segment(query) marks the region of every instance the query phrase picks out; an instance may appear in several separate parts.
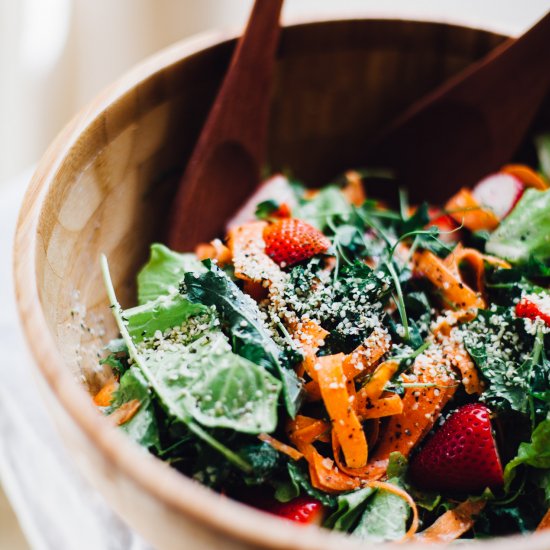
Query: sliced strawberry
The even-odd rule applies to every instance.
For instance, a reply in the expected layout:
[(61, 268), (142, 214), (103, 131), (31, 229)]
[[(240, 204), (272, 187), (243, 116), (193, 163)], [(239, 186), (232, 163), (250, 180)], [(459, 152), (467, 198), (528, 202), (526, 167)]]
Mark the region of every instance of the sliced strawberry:
[(316, 255), (327, 251), (331, 244), (328, 238), (316, 228), (301, 220), (293, 218), (289, 218), (279, 220), (267, 226), (264, 230), (263, 236), (266, 245), (265, 252), (277, 263), (282, 266), (286, 266), (294, 264), (310, 258)]
[(550, 327), (550, 296), (548, 295), (541, 296), (535, 295), (530, 295), (522, 298), (520, 302), (516, 304), (515, 312), (518, 317), (527, 318), (534, 320), (538, 318), (542, 319)]
[(511, 174), (500, 172), (491, 175), (478, 182), (472, 191), (472, 195), (477, 201), (481, 205), (492, 210), (499, 219), (503, 219), (510, 212), (521, 197), (525, 188), (522, 182), (515, 176)]
[(308, 496), (300, 496), (286, 503), (275, 502), (271, 508), (265, 510), (269, 512), (286, 519), (300, 523), (307, 524), (320, 524), (323, 514), (324, 509), (320, 501)]
[(411, 461), (410, 473), (413, 480), (419, 487), (431, 490), (444, 491), (477, 492), (489, 487), (493, 488), (500, 487), (503, 483), (503, 472), (492, 431), (489, 408), (482, 404), (476, 403), (463, 406), (451, 415)]
[(430, 208), (429, 211), (430, 220), (427, 227), (433, 226), (437, 227), (440, 232), (439, 239), (446, 243), (458, 243), (461, 239), (461, 231), (457, 229), (461, 226), (450, 216), (442, 213), (440, 209), (436, 208)]

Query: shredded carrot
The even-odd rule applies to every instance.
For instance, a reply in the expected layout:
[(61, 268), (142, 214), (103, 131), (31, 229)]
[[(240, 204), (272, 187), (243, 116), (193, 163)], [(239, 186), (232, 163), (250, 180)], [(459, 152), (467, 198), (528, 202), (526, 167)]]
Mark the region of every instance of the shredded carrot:
[[(412, 450), (430, 430), (439, 416), (443, 408), (454, 393), (458, 384), (450, 379), (438, 369), (438, 359), (420, 360), (419, 356), (414, 363), (412, 376), (406, 375), (402, 376), (404, 382), (413, 383), (419, 387), (406, 387), (402, 398), (403, 404), (403, 413), (391, 416), (372, 456), (372, 461), (382, 464), (388, 460), (391, 453), (397, 451), (405, 456), (409, 455)], [(424, 386), (431, 383), (439, 385), (438, 387)]]
[(459, 224), (473, 231), (486, 230), (493, 230), (499, 225), (499, 221), (495, 214), (491, 211), (483, 208), (476, 200), (468, 189), (463, 188), (448, 201), (445, 206), (445, 211)]
[(442, 514), (432, 525), (415, 536), (415, 541), (426, 543), (448, 543), (457, 539), (474, 526), (475, 517), (485, 507), (486, 501), (480, 500), (476, 501), (468, 500), (458, 505), (457, 507)]
[(477, 368), (462, 344), (452, 340), (448, 339), (442, 344), (445, 355), (449, 357), (451, 363), (460, 373), (462, 382), (464, 386), (466, 393), (470, 394), (482, 394), (484, 386), (479, 376)]
[(349, 171), (345, 173), (346, 181), (346, 185), (343, 187), (342, 192), (350, 204), (357, 206), (361, 206), (366, 200), (366, 196), (363, 184), (359, 173), (355, 171)]
[(323, 440), (322, 436), (330, 430), (330, 425), (324, 421), (301, 415), (297, 415), (294, 420), (289, 421), (287, 428), (291, 441), (299, 448), (303, 445), (309, 444), (316, 440)]
[(280, 279), (282, 275), (280, 268), (265, 252), (265, 243), (263, 237), (264, 230), (267, 225), (266, 221), (254, 221), (233, 228), (229, 231), (228, 238), (228, 243), (233, 259), (235, 277), (245, 280), (260, 283), (264, 281), (268, 281), (272, 282)]
[(540, 531), (548, 529), (550, 529), (550, 510), (548, 510), (537, 527), (536, 531)]
[(376, 364), (390, 348), (391, 342), (390, 338), (383, 334), (375, 328), (362, 345), (358, 346), (352, 353), (346, 356), (343, 367), (345, 376), (348, 380), (371, 373), (373, 368)]
[(101, 389), (93, 398), (94, 404), (99, 407), (106, 407), (110, 405), (113, 399), (114, 393), (118, 388), (119, 385), (117, 381), (113, 376), (107, 382)]
[(367, 384), (359, 391), (359, 395), (367, 402), (372, 402), (378, 399), (382, 393), (385, 386), (397, 371), (399, 367), (399, 362), (394, 360), (388, 360), (378, 366)]
[(310, 386), (310, 393), (315, 393), (319, 394), (318, 386), (316, 387), (317, 374), (315, 370), (316, 358), (316, 354), (319, 348), (323, 343), (329, 333), (313, 320), (309, 319), (304, 319), (297, 324), (292, 330), (294, 339), (301, 348), (305, 356), (304, 360), (297, 369), (297, 374), (302, 377), (305, 370), (315, 383)]
[(303, 458), (303, 454), (299, 451), (292, 447), (278, 440), (267, 434), (262, 433), (257, 436), (262, 441), (269, 444), (277, 451), (290, 457), (292, 460), (297, 461)]
[(548, 188), (548, 184), (543, 177), (526, 165), (518, 164), (509, 164), (502, 167), (501, 172), (513, 175), (521, 181), (525, 187), (531, 187), (540, 190), (545, 190)]
[(335, 355), (319, 357), (317, 361), (318, 371), (317, 370), (318, 381), (324, 403), (333, 424), (333, 428), (340, 441), (347, 465), (352, 468), (359, 468), (367, 464), (368, 448), (365, 434), (349, 399), (349, 394), (346, 388), (344, 375), (342, 366), (344, 354)]
[(108, 417), (111, 421), (117, 425), (121, 425), (127, 422), (132, 419), (139, 409), (141, 405), (141, 401), (134, 399), (123, 404), (112, 413)]
[(215, 239), (208, 243), (200, 243), (195, 249), (195, 253), (200, 260), (211, 259), (217, 261), (219, 265), (225, 265), (230, 263), (232, 259), (232, 255), (230, 249), (221, 242), (220, 239)]
[(449, 336), (453, 326), (457, 325), (458, 323), (472, 321), (476, 316), (476, 309), (466, 309), (457, 311), (447, 310), (445, 313), (445, 317), (442, 317), (433, 325), (431, 330), (433, 335), (439, 340)]
[(362, 420), (380, 418), (403, 413), (403, 403), (400, 397), (396, 394), (380, 398), (373, 401), (368, 400), (363, 400), (361, 394), (358, 393), (355, 403), (355, 408), (358, 415)]
[(447, 267), (443, 261), (428, 250), (424, 250), (415, 253), (414, 258), (414, 268), (415, 272), (429, 279), (431, 283), (437, 287), (445, 299), (461, 309), (473, 307), (485, 308), (485, 301), (468, 286), (462, 282), (460, 278)]

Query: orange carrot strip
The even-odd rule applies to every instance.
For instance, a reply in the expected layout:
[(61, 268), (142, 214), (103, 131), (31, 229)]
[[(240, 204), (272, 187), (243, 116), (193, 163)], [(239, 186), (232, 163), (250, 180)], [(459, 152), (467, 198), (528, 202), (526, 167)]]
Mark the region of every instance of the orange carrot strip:
[(343, 367), (345, 375), (347, 379), (353, 379), (360, 375), (370, 374), (371, 370), (389, 349), (391, 344), (391, 340), (387, 335), (376, 329), (367, 338), (363, 344), (359, 346), (350, 354), (346, 356)]
[(548, 510), (537, 527), (536, 531), (540, 531), (548, 529), (550, 529), (550, 510)]
[(472, 231), (487, 230), (493, 230), (499, 225), (499, 221), (495, 214), (491, 211), (483, 208), (476, 200), (468, 189), (463, 188), (449, 200), (445, 206), (445, 211), (458, 223)]
[(271, 445), (274, 449), (283, 454), (285, 454), (295, 461), (297, 461), (303, 458), (303, 454), (296, 449), (278, 440), (267, 434), (263, 433), (258, 435), (258, 438), (262, 441)]
[(200, 260), (211, 259), (217, 261), (219, 265), (225, 265), (230, 263), (232, 259), (232, 254), (228, 247), (223, 244), (219, 239), (215, 239), (208, 243), (200, 243), (195, 249), (195, 253)]
[(272, 282), (278, 280), (282, 277), (282, 273), (279, 267), (265, 252), (265, 243), (263, 237), (263, 232), (268, 223), (264, 221), (254, 221), (236, 227), (230, 230), (228, 236), (228, 243), (233, 259), (236, 277), (241, 279), (255, 282), (270, 281)]
[[(413, 366), (413, 378), (403, 375), (403, 381), (419, 384), (419, 387), (407, 387), (402, 398), (403, 406), (403, 413), (391, 416), (372, 456), (372, 461), (380, 464), (387, 463), (391, 453), (397, 451), (405, 456), (409, 455), (412, 450), (430, 430), (439, 416), (443, 408), (456, 390), (457, 384), (450, 380), (448, 376), (440, 373), (437, 367), (437, 359), (420, 362), (418, 357)], [(424, 387), (420, 385), (434, 383), (441, 387)]]
[(352, 468), (359, 468), (367, 464), (368, 448), (365, 433), (349, 400), (349, 396), (345, 384), (345, 379), (342, 366), (344, 354), (319, 357), (317, 365), (321, 367), (317, 372), (319, 385), (325, 406), (333, 424), (333, 429), (338, 437), (348, 466)]
[(342, 192), (349, 203), (356, 206), (360, 206), (366, 201), (366, 196), (363, 184), (359, 173), (355, 171), (349, 171), (345, 173), (346, 181), (346, 185), (343, 187)]
[(94, 404), (99, 407), (106, 407), (110, 405), (112, 401), (114, 396), (114, 392), (117, 390), (119, 385), (116, 379), (113, 377), (108, 380), (108, 381), (101, 389), (93, 398)]
[(359, 392), (359, 394), (364, 401), (372, 402), (378, 399), (382, 393), (385, 386), (397, 371), (399, 367), (399, 362), (394, 360), (388, 360), (378, 366), (368, 382)]
[[(301, 348), (305, 356), (304, 360), (298, 368), (298, 375), (302, 377), (304, 370), (315, 382), (317, 379), (317, 374), (315, 370), (316, 358), (316, 354), (319, 348), (324, 342), (329, 333), (316, 322), (310, 319), (306, 319), (299, 322), (293, 330), (293, 338)], [(315, 391), (312, 387), (311, 392)]]
[(474, 516), (480, 513), (487, 503), (483, 500), (475, 501), (468, 500), (458, 505), (457, 507), (444, 513), (429, 527), (415, 536), (415, 540), (424, 543), (448, 543), (457, 539), (466, 532), (473, 527), (475, 520)]
[(139, 409), (141, 405), (141, 401), (134, 399), (123, 404), (112, 413), (108, 417), (111, 421), (117, 425), (121, 425), (127, 422), (132, 419)]
[(316, 440), (322, 440), (323, 435), (330, 430), (330, 426), (328, 423), (321, 420), (301, 415), (297, 415), (295, 419), (288, 422), (287, 429), (289, 437), (296, 447), (300, 448), (300, 446), (311, 443)]
[(460, 373), (462, 382), (464, 386), (466, 393), (471, 394), (482, 394), (484, 386), (479, 376), (478, 369), (461, 343), (449, 340), (446, 340), (443, 344), (443, 351), (449, 358), (452, 364)]
[(396, 393), (387, 397), (383, 397), (373, 401), (368, 400), (363, 400), (361, 394), (358, 393), (355, 403), (354, 403), (357, 415), (363, 420), (385, 417), (403, 413), (403, 403), (400, 397)]
[(485, 308), (485, 301), (466, 285), (445, 265), (443, 261), (428, 250), (423, 250), (414, 254), (414, 270), (419, 274), (425, 277), (440, 290), (444, 298), (458, 307), (462, 309), (473, 307)]
[(524, 186), (534, 188), (540, 190), (545, 190), (548, 188), (548, 184), (543, 177), (542, 177), (528, 166), (520, 164), (509, 164), (502, 167), (501, 172), (513, 175), (521, 181)]
[(336, 467), (331, 459), (323, 457), (311, 444), (303, 451), (309, 464), (310, 476), (313, 487), (331, 493), (335, 493), (349, 491), (359, 487), (361, 485), (361, 481), (342, 472)]

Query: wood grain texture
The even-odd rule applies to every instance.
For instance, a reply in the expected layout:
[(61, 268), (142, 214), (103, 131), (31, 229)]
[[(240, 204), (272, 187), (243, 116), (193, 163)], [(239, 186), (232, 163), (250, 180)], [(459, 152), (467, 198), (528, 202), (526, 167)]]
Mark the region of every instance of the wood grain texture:
[[(51, 409), (66, 442), (84, 472), (105, 495), (119, 513), (158, 548), (241, 548), (344, 549), (361, 548), (361, 544), (338, 535), (281, 521), (228, 500), (191, 481), (130, 443), (93, 408), (88, 391), (96, 391), (106, 373), (97, 369), (97, 355), (103, 343), (115, 334), (101, 278), (98, 255), (103, 252), (109, 256), (115, 286), (123, 305), (133, 304), (135, 272), (146, 258), (149, 243), (162, 234), (170, 200), (223, 75), (234, 43), (216, 35), (178, 44), (143, 63), (102, 94), (67, 126), (44, 156), (29, 189), (20, 216), (15, 246), (15, 282), (20, 316)], [(289, 168), (312, 185), (322, 183), (344, 168), (362, 164), (361, 138), (379, 130), (401, 108), (502, 41), (502, 36), (448, 25), (400, 21), (357, 20), (303, 24), (284, 29), (277, 64), (277, 84), (272, 108), (268, 160), (273, 170)], [(485, 549), (506, 549), (525, 545), (527, 538), (482, 543)], [(532, 550), (550, 547), (550, 535), (543, 533), (528, 540)], [(204, 230), (209, 233), (221, 230), (224, 220), (211, 219)], [(549, 102), (536, 124), (550, 128)], [(236, 210), (237, 199), (228, 192), (223, 198)]]

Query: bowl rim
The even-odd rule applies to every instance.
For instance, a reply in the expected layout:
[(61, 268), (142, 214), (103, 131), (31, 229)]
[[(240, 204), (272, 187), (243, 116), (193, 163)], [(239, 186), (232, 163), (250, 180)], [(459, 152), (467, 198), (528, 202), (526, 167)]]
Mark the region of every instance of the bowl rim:
[[(99, 450), (103, 458), (125, 473), (135, 485), (177, 513), (182, 513), (206, 528), (210, 527), (233, 540), (265, 548), (292, 548), (298, 550), (328, 550), (338, 545), (344, 550), (365, 547), (361, 542), (341, 533), (285, 522), (284, 527), (280, 519), (222, 496), (174, 470), (133, 443), (119, 430), (109, 424), (92, 404), (89, 395), (62, 366), (63, 359), (55, 344), (41, 307), (35, 272), (37, 246), (41, 246), (38, 229), (43, 203), (67, 155), (83, 132), (92, 125), (110, 105), (141, 82), (158, 74), (188, 57), (236, 38), (239, 33), (215, 30), (200, 34), (178, 42), (145, 59), (101, 92), (64, 127), (41, 158), (27, 190), (19, 214), (14, 243), (13, 264), (16, 299), (19, 317), (27, 344), (31, 351), (34, 364), (61, 406), (86, 439)], [(393, 12), (387, 17), (362, 12), (341, 17), (305, 17), (283, 20), (287, 28), (354, 20), (389, 21), (396, 20), (472, 29), (503, 35), (494, 25), (482, 25), (477, 22), (404, 18), (397, 18)], [(516, 535), (473, 543), (487, 549), (502, 549), (506, 540), (511, 548), (524, 536)], [(532, 550), (547, 548), (550, 544), (550, 533), (530, 535)], [(415, 542), (408, 544), (411, 549), (425, 546)], [(473, 545), (466, 542), (465, 548)], [(41, 334), (39, 339), (32, 337)]]

